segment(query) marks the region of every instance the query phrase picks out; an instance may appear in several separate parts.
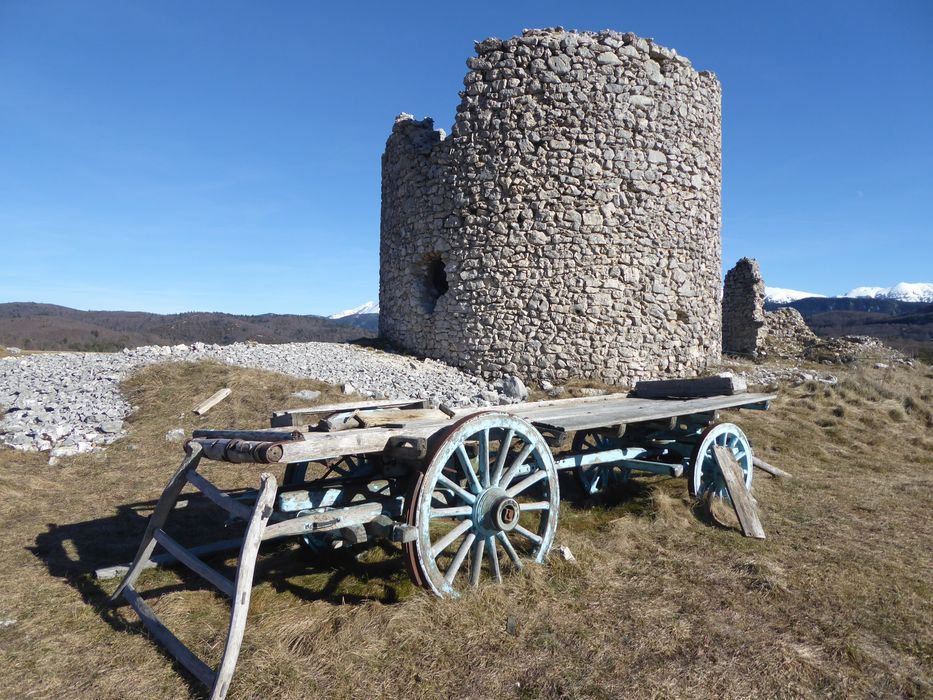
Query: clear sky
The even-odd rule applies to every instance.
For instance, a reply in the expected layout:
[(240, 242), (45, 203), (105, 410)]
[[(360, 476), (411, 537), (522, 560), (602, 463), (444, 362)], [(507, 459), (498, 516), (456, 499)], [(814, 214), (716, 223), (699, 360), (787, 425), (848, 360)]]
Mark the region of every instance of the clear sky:
[(609, 28), (654, 38), (689, 58), (697, 69), (715, 71), (723, 85), (724, 263), (728, 268), (743, 254), (759, 258), (767, 284), (833, 295), (857, 286), (933, 280), (933, 2), (926, 0), (767, 2), (536, 1), (447, 3), (262, 1), (0, 0), (0, 301), (41, 301), (81, 308), (159, 311), (212, 310), (246, 313), (331, 313), (378, 297), (380, 155), (395, 116), (405, 110), (450, 130), (474, 39), (512, 36), (526, 27)]

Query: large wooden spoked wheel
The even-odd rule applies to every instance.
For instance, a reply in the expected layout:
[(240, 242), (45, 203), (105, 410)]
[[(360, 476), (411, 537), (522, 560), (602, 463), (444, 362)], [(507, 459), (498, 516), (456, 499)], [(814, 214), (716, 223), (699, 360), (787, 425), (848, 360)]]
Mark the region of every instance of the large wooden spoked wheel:
[[(574, 470), (576, 478), (581, 488), (586, 495), (593, 496), (604, 494), (624, 485), (630, 479), (631, 470), (611, 464), (596, 464), (583, 466)], [(574, 436), (571, 450), (573, 454), (583, 454), (608, 450), (616, 446), (615, 440), (598, 431), (586, 430), (577, 432)]]
[(730, 423), (716, 423), (705, 429), (693, 450), (687, 476), (690, 495), (696, 498), (716, 497), (730, 501), (723, 476), (715, 459), (713, 445), (729, 447), (742, 469), (746, 488), (751, 488), (753, 473), (753, 458), (752, 449), (747, 437), (739, 427)]
[(483, 580), (501, 581), (503, 572), (520, 569), (526, 564), (543, 562), (551, 546), (557, 526), (559, 503), (558, 475), (549, 447), (534, 427), (517, 417), (502, 413), (489, 412), (471, 415), (451, 427), (435, 448), (427, 466), (414, 480), (406, 506), (406, 521), (417, 529), (416, 539), (406, 545), (406, 564), (413, 581), (440, 596), (454, 596)]

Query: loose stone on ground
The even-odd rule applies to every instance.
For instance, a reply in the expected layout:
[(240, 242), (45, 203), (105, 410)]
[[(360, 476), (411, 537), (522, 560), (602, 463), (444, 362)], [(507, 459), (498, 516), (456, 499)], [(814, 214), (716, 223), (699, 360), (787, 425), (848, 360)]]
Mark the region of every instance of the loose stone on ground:
[[(345, 393), (377, 398), (418, 398), (460, 406), (496, 405), (515, 401), (481, 380), (434, 360), (417, 361), (410, 357), (345, 344), (329, 343), (299, 343), (272, 345), (242, 343), (224, 346), (199, 344), (141, 347), (116, 353), (47, 353), (0, 358), (0, 443), (23, 451), (49, 451), (52, 459), (77, 455), (109, 444), (125, 435), (123, 421), (132, 410), (119, 391), (120, 382), (142, 367), (161, 362), (214, 360), (242, 367), (264, 369), (304, 378), (312, 378), (342, 386)], [(300, 399), (312, 401), (319, 397), (318, 391), (297, 392)], [(173, 430), (166, 434), (166, 440), (184, 439)]]

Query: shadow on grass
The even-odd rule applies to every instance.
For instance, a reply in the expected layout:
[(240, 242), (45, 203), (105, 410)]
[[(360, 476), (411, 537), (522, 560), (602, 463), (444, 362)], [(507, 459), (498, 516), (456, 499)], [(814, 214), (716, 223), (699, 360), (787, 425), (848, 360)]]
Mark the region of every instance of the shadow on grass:
[[(122, 579), (122, 575), (98, 581), (94, 572), (105, 567), (128, 564), (134, 557), (155, 504), (155, 500), (120, 505), (116, 514), (92, 520), (67, 524), (49, 523), (28, 550), (44, 564), (52, 576), (66, 582), (117, 632), (147, 634), (146, 627), (131, 613), (128, 620), (120, 613), (129, 606), (124, 600), (110, 603), (110, 595)], [(288, 591), (300, 599), (324, 601), (334, 604), (357, 604), (370, 601), (392, 604), (404, 599), (414, 588), (407, 578), (399, 551), (389, 545), (345, 553), (326, 550), (320, 553), (313, 553), (293, 542), (272, 541), (263, 545), (252, 585), (267, 583), (276, 591)], [(243, 536), (243, 527), (227, 527), (210, 502), (198, 496), (182, 497), (188, 504), (173, 511), (165, 529), (186, 547)], [(149, 601), (169, 593), (185, 591), (208, 591), (219, 594), (215, 588), (181, 564), (144, 571), (140, 595)], [(238, 550), (204, 556), (202, 560), (232, 581), (235, 575)], [(156, 645), (181, 673), (192, 697), (203, 697), (204, 688), (160, 646)]]

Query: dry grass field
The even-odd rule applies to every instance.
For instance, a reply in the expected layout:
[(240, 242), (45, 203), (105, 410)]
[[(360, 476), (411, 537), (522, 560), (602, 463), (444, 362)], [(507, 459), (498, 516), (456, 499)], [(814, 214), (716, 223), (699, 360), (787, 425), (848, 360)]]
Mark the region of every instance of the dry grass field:
[[(769, 539), (761, 543), (708, 520), (689, 500), (684, 480), (643, 477), (599, 503), (582, 501), (567, 479), (557, 542), (571, 548), (577, 563), (558, 560), (454, 600), (437, 600), (411, 587), (397, 553), (389, 547), (315, 561), (294, 543), (270, 548), (261, 558), (244, 645), (229, 698), (397, 697), (636, 698), (862, 697), (933, 697), (933, 373), (929, 367), (883, 370), (841, 369), (839, 385), (783, 387), (771, 411), (723, 415), (742, 424), (760, 457), (794, 474), (788, 481), (756, 473), (754, 488)], [(307, 381), (213, 364), (151, 366), (128, 382), (125, 390), (138, 410), (129, 421), (130, 435), (104, 451), (48, 465), (44, 456), (0, 451), (0, 621), (0, 631), (0, 698), (200, 698), (204, 691), (150, 640), (128, 606), (110, 610), (105, 601), (118, 582), (94, 580), (94, 568), (131, 558), (153, 501), (183, 456), (179, 444), (163, 440), (173, 427), (263, 425), (270, 410), (296, 404), (286, 397), (299, 388), (325, 389), (321, 401), (334, 399), (335, 390)], [(199, 580), (178, 570), (144, 572), (138, 585), (170, 628), (211, 663), (218, 658), (227, 624), (227, 605)], [(210, 464), (202, 468), (207, 477), (229, 488), (258, 484), (258, 468)], [(194, 404), (224, 385), (234, 394), (202, 419), (189, 413)], [(173, 531), (182, 542), (197, 540), (183, 509)]]

